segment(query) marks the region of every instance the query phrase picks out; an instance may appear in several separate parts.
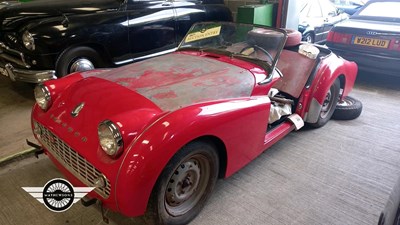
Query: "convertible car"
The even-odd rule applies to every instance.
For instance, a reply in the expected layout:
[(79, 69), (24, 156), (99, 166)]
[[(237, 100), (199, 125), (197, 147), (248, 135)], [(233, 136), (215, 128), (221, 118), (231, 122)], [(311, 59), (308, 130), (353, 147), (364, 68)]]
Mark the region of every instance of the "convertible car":
[(37, 83), (63, 76), (73, 72), (105, 67), (115, 67), (174, 51), (193, 23), (203, 21), (232, 21), (231, 11), (223, 4), (223, 0), (185, 1), (171, 1), (157, 0), (153, 1), (141, 0), (92, 0), (88, 1), (76, 0), (35, 0), (23, 3), (16, 1), (0, 2), (0, 74), (8, 77), (14, 81)]
[(304, 122), (311, 126), (321, 127), (329, 121), (339, 100), (345, 100), (352, 88), (356, 78), (357, 65), (338, 57), (326, 48), (300, 43), (301, 35), (298, 31), (290, 31), (265, 27), (224, 22), (196, 23), (184, 38), (176, 52), (117, 68), (74, 73), (61, 79), (44, 82), (35, 88), (36, 103), (32, 112), (32, 130), (39, 143), (38, 153), (45, 152), (73, 185), (96, 187), (85, 201), (86, 205), (100, 200), (102, 206), (132, 217), (141, 215), (157, 224), (186, 224), (197, 215), (211, 194), (217, 179), (230, 176), (289, 133), (304, 127)]

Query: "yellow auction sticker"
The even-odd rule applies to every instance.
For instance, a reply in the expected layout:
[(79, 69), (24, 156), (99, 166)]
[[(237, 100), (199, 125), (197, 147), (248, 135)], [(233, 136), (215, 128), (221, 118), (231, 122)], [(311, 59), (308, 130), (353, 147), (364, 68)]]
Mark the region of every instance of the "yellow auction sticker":
[(190, 42), (199, 40), (211, 37), (217, 36), (219, 35), (221, 30), (221, 26), (212, 28), (206, 29), (204, 29), (200, 31), (188, 34), (185, 40), (185, 42)]

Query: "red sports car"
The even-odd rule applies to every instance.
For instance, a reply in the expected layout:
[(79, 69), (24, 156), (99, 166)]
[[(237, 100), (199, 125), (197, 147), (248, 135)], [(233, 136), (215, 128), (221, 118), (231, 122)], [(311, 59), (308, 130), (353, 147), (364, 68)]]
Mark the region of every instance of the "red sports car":
[[(127, 216), (138, 216), (146, 214), (145, 218), (159, 224), (186, 224), (197, 215), (211, 194), (217, 179), (228, 177), (247, 164), (272, 145), (294, 130), (300, 129), (306, 123), (315, 127), (321, 127), (329, 121), (339, 100), (345, 100), (355, 81), (357, 72), (356, 64), (338, 57), (329, 50), (323, 47), (300, 43), (301, 35), (297, 32), (258, 26), (220, 22), (194, 24), (176, 52), (111, 70), (97, 70), (72, 74), (62, 79), (48, 81), (35, 88), (36, 103), (33, 108), (32, 117), (33, 132), (46, 153), (73, 185), (97, 187), (89, 196), (102, 202), (103, 206)], [(338, 116), (343, 117), (355, 117), (354, 113)]]

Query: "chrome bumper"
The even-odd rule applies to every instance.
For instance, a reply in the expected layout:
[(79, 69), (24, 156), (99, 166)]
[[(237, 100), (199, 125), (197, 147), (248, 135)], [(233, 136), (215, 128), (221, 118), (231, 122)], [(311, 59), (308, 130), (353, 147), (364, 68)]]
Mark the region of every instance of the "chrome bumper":
[(7, 76), (13, 81), (20, 81), (32, 83), (40, 83), (48, 80), (55, 79), (56, 79), (55, 72), (54, 70), (35, 70), (17, 69), (13, 67), (10, 63), (7, 63), (4, 69), (7, 71), (6, 74), (2, 74)]
[[(16, 50), (10, 48), (4, 44), (5, 43), (0, 42), (0, 75), (4, 75), (9, 77), (13, 81), (20, 81), (32, 83), (40, 83), (52, 79), (56, 79), (55, 70), (30, 70), (31, 66), (26, 62), (25, 57), (23, 53)], [(23, 69), (15, 68), (11, 63), (20, 67), (27, 68)]]

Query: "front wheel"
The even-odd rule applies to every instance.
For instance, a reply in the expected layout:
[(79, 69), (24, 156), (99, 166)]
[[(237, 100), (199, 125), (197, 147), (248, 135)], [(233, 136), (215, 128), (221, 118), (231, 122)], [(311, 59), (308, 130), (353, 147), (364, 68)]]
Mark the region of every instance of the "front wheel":
[(156, 183), (150, 198), (147, 211), (145, 218), (149, 223), (164, 225), (175, 225), (186, 224), (196, 217), (203, 207), (210, 196), (217, 180), (219, 168), (219, 161), (215, 147), (211, 144), (204, 142), (192, 142), (182, 148), (169, 162), (162, 172)]
[(339, 79), (336, 79), (327, 92), (317, 121), (316, 123), (310, 123), (311, 126), (316, 127), (321, 127), (323, 126), (329, 121), (332, 116), (334, 112), (339, 99), (340, 87), (340, 83)]
[(104, 63), (102, 59), (97, 51), (89, 47), (81, 46), (82, 47), (77, 47), (67, 50), (60, 55), (57, 61), (56, 66), (56, 76), (59, 78), (74, 72), (91, 70), (99, 67), (103, 67)]

